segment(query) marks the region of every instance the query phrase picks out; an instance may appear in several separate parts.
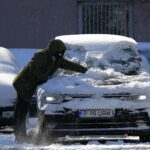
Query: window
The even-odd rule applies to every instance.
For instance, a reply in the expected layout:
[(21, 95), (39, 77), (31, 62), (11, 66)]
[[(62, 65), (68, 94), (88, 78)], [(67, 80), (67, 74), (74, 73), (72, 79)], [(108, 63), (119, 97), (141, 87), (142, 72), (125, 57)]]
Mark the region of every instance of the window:
[(133, 17), (133, 4), (132, 0), (78, 0), (78, 32), (81, 33), (95, 33), (114, 34), (123, 35), (127, 36), (131, 36), (133, 35), (133, 31), (132, 27), (133, 27), (132, 23)]

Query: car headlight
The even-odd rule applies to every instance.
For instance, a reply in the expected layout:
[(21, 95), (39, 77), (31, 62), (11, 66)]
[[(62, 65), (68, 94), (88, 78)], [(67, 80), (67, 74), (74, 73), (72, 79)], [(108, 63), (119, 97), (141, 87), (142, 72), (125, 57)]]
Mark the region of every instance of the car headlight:
[(45, 97), (46, 102), (51, 103), (61, 103), (63, 101), (63, 97), (60, 95), (55, 95), (51, 96), (46, 96), (46, 99)]
[(146, 95), (140, 95), (138, 96), (138, 100), (139, 100), (143, 101), (147, 99)]

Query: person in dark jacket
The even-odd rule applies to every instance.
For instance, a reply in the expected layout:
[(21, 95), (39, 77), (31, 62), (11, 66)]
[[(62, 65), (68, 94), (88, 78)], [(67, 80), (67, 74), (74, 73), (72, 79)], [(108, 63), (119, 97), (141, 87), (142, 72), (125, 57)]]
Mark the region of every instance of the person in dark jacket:
[(48, 46), (48, 48), (43, 49), (35, 53), (34, 55), (26, 66), (20, 71), (16, 77), (13, 82), (14, 88), (16, 89), (17, 93), (17, 101), (15, 106), (14, 117), (14, 127), (16, 139), (16, 141), (21, 142), (25, 139), (26, 135), (26, 117), (29, 105), (32, 97), (35, 93), (37, 86), (47, 82), (48, 79), (50, 79), (58, 68), (66, 69), (82, 73), (85, 73), (88, 69), (80, 65), (65, 59), (63, 56), (65, 52), (66, 48), (64, 44), (61, 40), (51, 40)]

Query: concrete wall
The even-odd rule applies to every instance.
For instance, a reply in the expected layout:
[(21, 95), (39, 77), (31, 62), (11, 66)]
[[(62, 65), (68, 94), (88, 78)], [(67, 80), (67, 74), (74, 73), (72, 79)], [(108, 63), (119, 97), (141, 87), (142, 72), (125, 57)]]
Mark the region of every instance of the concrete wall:
[(133, 27), (134, 29), (134, 37), (137, 41), (146, 42), (150, 42), (150, 0), (134, 0), (134, 23), (133, 21), (134, 27)]
[[(0, 0), (0, 45), (9, 48), (17, 47), (18, 48), (41, 48), (46, 47), (49, 40), (50, 39), (56, 36), (64, 34), (77, 34), (77, 0)], [(137, 41), (146, 42), (150, 42), (150, 0), (134, 0), (134, 15), (133, 19), (134, 29), (133, 34), (134, 32), (134, 37)]]
[(76, 0), (0, 0), (0, 46), (8, 47), (9, 48), (18, 47), (22, 47), (39, 48), (46, 47), (49, 40), (57, 35), (66, 34), (72, 34), (77, 33), (77, 13)]

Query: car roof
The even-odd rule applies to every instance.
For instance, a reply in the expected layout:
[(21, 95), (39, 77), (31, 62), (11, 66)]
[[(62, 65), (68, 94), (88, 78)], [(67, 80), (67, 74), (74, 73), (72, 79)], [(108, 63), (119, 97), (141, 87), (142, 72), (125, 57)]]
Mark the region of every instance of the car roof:
[(75, 35), (66, 35), (58, 36), (54, 39), (59, 39), (63, 41), (68, 49), (78, 49), (82, 47), (83, 48), (87, 50), (93, 50), (97, 51), (101, 50), (102, 51), (107, 49), (116, 48), (116, 47), (119, 48), (119, 47), (126, 48), (132, 47), (133, 49), (137, 49), (137, 43), (134, 39), (127, 37), (118, 35), (104, 34), (77, 34)]

